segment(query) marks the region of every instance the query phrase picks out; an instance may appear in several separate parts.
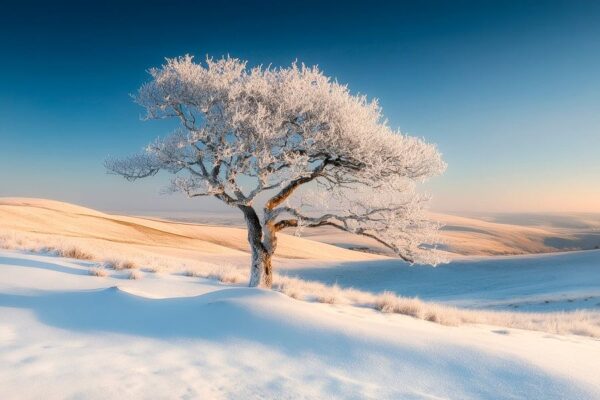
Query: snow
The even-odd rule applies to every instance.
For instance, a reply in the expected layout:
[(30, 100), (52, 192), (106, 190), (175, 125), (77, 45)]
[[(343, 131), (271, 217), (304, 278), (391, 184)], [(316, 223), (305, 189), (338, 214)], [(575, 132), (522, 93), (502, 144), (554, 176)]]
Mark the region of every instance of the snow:
[(565, 336), (480, 325), (448, 327), (399, 315), (383, 314), (370, 309), (296, 301), (277, 292), (231, 286), (179, 274), (142, 272), (139, 280), (126, 279), (127, 271), (109, 271), (109, 277), (96, 277), (88, 274), (94, 263), (5, 250), (0, 252), (0, 399), (117, 398), (164, 398), (257, 399), (261, 398), (486, 399), (514, 398), (575, 399), (600, 398), (600, 381), (596, 371), (600, 341), (580, 336)]
[(347, 262), (319, 267), (301, 267), (285, 269), (282, 273), (308, 280), (314, 280), (331, 284), (337, 283), (340, 287), (351, 287), (373, 292), (392, 291), (400, 295), (446, 303), (463, 307), (489, 309), (515, 310), (543, 312), (585, 309), (600, 311), (600, 250), (539, 255), (492, 257), (464, 257), (436, 267), (414, 266), (392, 259), (355, 262)]

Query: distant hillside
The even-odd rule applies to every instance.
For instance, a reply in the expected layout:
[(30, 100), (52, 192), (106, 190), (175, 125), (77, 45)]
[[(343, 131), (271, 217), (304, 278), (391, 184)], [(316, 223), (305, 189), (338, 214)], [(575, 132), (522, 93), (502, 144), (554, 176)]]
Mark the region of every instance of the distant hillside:
[[(526, 226), (525, 220), (533, 223), (533, 219), (523, 219), (521, 225), (501, 223), (479, 219), (445, 214), (434, 213), (431, 218), (444, 224), (440, 236), (441, 248), (451, 253), (464, 256), (475, 255), (509, 255), (554, 252), (558, 251), (595, 249), (600, 247), (600, 225), (595, 225), (593, 216), (588, 216), (583, 220), (581, 215), (573, 215), (569, 221), (569, 215), (562, 215), (554, 220), (554, 224)], [(370, 239), (356, 236), (330, 228), (320, 228), (315, 230), (306, 230), (302, 233), (303, 237), (342, 247), (385, 254), (389, 253), (386, 249)], [(543, 217), (539, 216), (535, 221), (542, 221)], [(505, 215), (504, 220), (509, 219)]]
[[(125, 247), (129, 244), (140, 245), (154, 252), (186, 254), (196, 259), (230, 257), (247, 259), (248, 246), (245, 228), (203, 225), (107, 214), (90, 209), (62, 202), (40, 199), (12, 198), (0, 198), (0, 233), (9, 232), (20, 232), (40, 236), (51, 236), (53, 240), (62, 238), (100, 246), (108, 243)], [(376, 258), (376, 256), (349, 250), (281, 233), (278, 243), (276, 256), (283, 258), (334, 260), (363, 260)]]
[[(79, 206), (51, 200), (19, 198), (0, 198), (0, 231), (12, 231), (43, 235), (50, 235), (54, 238), (75, 238), (89, 242), (99, 241), (125, 245), (129, 243), (153, 247), (153, 251), (168, 252), (176, 250), (187, 251), (192, 258), (228, 256), (245, 260), (248, 249), (245, 229), (238, 219), (209, 214), (189, 215), (184, 223), (181, 216), (177, 216), (178, 221), (145, 217), (133, 217), (108, 214)], [(435, 213), (432, 218), (444, 224), (440, 236), (440, 248), (454, 255), (466, 256), (475, 255), (506, 255), (553, 252), (568, 250), (592, 249), (600, 247), (600, 218), (597, 214), (525, 215), (482, 215), (477, 218)], [(387, 249), (370, 239), (326, 227), (304, 230), (299, 237), (293, 236), (295, 230), (288, 230), (280, 238), (276, 255), (283, 258), (334, 260), (357, 260), (377, 258), (373, 253), (391, 255)], [(494, 222), (498, 220), (519, 222), (514, 224)]]

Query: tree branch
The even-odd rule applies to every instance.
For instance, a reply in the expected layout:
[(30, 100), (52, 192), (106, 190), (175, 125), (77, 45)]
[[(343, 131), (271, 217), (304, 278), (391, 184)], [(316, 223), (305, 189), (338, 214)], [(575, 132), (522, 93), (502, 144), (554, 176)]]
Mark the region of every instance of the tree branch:
[(328, 160), (324, 160), (321, 165), (314, 169), (308, 176), (304, 176), (293, 180), (281, 190), (278, 194), (273, 197), (267, 202), (265, 206), (265, 210), (272, 210), (278, 206), (282, 203), (301, 185), (311, 181), (318, 177), (323, 171), (328, 164)]

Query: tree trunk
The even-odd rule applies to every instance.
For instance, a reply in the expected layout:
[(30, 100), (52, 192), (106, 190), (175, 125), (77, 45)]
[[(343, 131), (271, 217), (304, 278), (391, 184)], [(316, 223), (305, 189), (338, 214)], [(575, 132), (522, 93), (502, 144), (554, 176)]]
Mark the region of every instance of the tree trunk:
[(272, 284), (272, 272), (271, 255), (265, 252), (256, 252), (255, 249), (252, 249), (252, 260), (249, 287), (258, 287), (271, 288)]
[[(238, 206), (244, 214), (248, 230), (248, 240), (251, 250), (251, 267), (249, 285), (251, 287), (261, 287), (270, 288), (272, 285), (272, 269), (271, 258), (273, 253), (270, 251), (271, 245), (268, 250), (262, 242), (263, 231), (258, 217), (254, 209), (249, 206)], [(270, 238), (267, 242), (271, 243)]]

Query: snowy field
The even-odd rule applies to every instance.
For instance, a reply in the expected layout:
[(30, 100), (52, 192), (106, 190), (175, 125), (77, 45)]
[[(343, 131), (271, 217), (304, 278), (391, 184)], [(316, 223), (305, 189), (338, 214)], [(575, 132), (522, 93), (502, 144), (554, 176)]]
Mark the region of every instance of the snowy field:
[(585, 337), (558, 335), (481, 325), (449, 327), (408, 317), (355, 307), (298, 301), (273, 291), (228, 286), (209, 280), (170, 273), (138, 272), (137, 279), (128, 279), (129, 271), (111, 271), (105, 278), (89, 275), (94, 263), (4, 250), (0, 254), (0, 399), (130, 398), (293, 399), (345, 398), (402, 399), (600, 399), (600, 380), (597, 375), (600, 341)]
[(600, 311), (600, 249), (556, 254), (494, 257), (465, 257), (434, 267), (411, 266), (394, 259), (341, 263), (335, 266), (290, 268), (285, 270), (284, 274), (308, 280), (314, 280), (343, 287), (353, 287), (372, 292), (392, 291), (400, 295), (414, 297), (468, 308), (544, 312), (567, 311), (582, 309)]
[(191, 399), (600, 399), (600, 379), (596, 370), (600, 356), (600, 251), (515, 257), (464, 257), (439, 267), (412, 267), (384, 256), (362, 253), (282, 234), (275, 263), (278, 273), (273, 291), (247, 288), (248, 252), (243, 228), (201, 225), (111, 215), (68, 204), (38, 199), (0, 199), (0, 292), (0, 399), (121, 399), (126, 398)]

